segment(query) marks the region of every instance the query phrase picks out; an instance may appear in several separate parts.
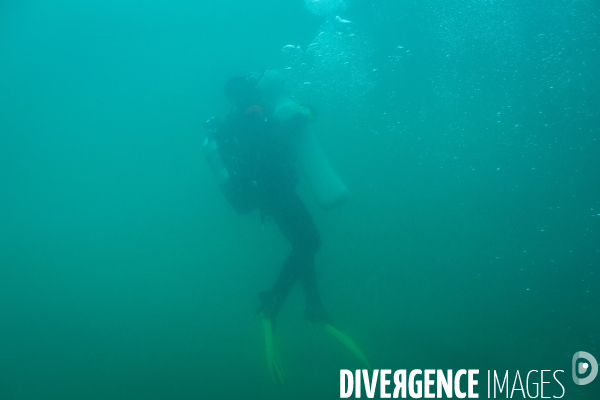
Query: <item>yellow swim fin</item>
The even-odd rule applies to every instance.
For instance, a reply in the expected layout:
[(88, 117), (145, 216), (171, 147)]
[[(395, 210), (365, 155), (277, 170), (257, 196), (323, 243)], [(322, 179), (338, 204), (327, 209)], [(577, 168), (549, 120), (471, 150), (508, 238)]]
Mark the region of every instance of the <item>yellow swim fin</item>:
[(265, 337), (267, 364), (269, 371), (274, 382), (278, 385), (285, 385), (285, 374), (281, 365), (278, 353), (274, 345), (273, 338), (273, 328), (271, 320), (261, 313), (261, 318), (263, 326)]
[(323, 325), (326, 332), (330, 334), (339, 341), (355, 355), (369, 370), (372, 369), (370, 364), (368, 360), (364, 354), (355, 342), (345, 333), (336, 328), (329, 324), (325, 323)]

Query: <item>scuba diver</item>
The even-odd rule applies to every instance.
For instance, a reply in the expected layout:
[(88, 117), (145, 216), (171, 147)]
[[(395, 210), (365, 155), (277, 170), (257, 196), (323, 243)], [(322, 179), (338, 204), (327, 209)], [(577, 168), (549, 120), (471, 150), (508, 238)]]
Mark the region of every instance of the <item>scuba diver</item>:
[(301, 285), (306, 301), (305, 318), (319, 325), (353, 352), (368, 367), (368, 360), (351, 338), (333, 326), (323, 306), (317, 285), (314, 258), (321, 245), (321, 240), (316, 226), (305, 205), (296, 192), (298, 177), (297, 170), (301, 170), (322, 207), (329, 209), (344, 203), (348, 195), (347, 189), (332, 169), (312, 134), (311, 123), (316, 117), (316, 112), (309, 107), (300, 105), (287, 96), (284, 89), (284, 79), (278, 71), (272, 70), (261, 73), (239, 75), (229, 79), (225, 86), (225, 95), (232, 109), (223, 121), (213, 118), (205, 123), (208, 133), (204, 145), (204, 151), (226, 198), (236, 211), (242, 215), (259, 209), (261, 219), (272, 218), (284, 236), (291, 245), (291, 249), (272, 288), (260, 294), (260, 305), (258, 311), (264, 327), (268, 368), (276, 384), (285, 384), (285, 376), (273, 342), (274, 326), (278, 314), (289, 292), (297, 282)]

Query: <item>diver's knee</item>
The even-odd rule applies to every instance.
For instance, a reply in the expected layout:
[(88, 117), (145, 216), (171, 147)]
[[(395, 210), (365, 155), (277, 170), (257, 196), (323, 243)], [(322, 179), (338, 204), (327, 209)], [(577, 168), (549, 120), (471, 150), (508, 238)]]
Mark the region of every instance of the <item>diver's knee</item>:
[(305, 251), (306, 253), (311, 255), (313, 258), (321, 247), (321, 241), (320, 236), (316, 235), (311, 238), (311, 239), (306, 241), (305, 246), (306, 246)]

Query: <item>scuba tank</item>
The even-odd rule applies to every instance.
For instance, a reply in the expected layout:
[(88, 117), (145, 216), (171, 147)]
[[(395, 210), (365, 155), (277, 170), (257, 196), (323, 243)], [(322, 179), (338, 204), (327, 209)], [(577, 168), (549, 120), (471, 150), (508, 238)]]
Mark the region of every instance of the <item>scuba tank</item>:
[(218, 126), (218, 120), (215, 116), (204, 122), (203, 126), (207, 131), (207, 136), (204, 141), (203, 146), (203, 150), (209, 164), (215, 175), (218, 179), (220, 185), (222, 186), (226, 185), (229, 181), (230, 176), (228, 171), (224, 164), (215, 139)]
[(297, 137), (295, 149), (295, 155), (301, 169), (321, 207), (327, 210), (334, 208), (345, 203), (349, 196), (348, 190), (331, 166), (315, 137), (312, 126), (307, 123)]

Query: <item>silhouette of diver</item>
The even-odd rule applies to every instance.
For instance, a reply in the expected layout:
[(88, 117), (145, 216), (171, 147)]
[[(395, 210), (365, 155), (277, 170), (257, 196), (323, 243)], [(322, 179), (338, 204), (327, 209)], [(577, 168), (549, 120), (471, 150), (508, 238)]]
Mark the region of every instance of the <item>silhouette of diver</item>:
[(225, 84), (225, 94), (232, 107), (224, 122), (210, 120), (206, 123), (209, 133), (204, 146), (207, 157), (214, 171), (219, 178), (224, 195), (237, 212), (241, 214), (258, 209), (262, 218), (272, 217), (292, 248), (286, 259), (275, 283), (271, 289), (260, 294), (260, 306), (257, 312), (261, 315), (265, 334), (268, 366), (275, 382), (282, 385), (286, 380), (273, 341), (274, 323), (287, 296), (297, 281), (301, 284), (306, 300), (305, 318), (322, 326), (325, 330), (339, 340), (368, 366), (368, 361), (353, 341), (345, 334), (333, 326), (323, 306), (317, 284), (314, 258), (321, 245), (319, 232), (305, 205), (296, 192), (298, 165), (312, 184), (313, 190), (324, 207), (329, 208), (345, 202), (347, 195), (346, 188), (330, 167), (307, 128), (317, 114), (309, 107), (300, 105), (285, 95), (283, 78), (276, 70), (255, 74), (246, 74), (233, 77)]

